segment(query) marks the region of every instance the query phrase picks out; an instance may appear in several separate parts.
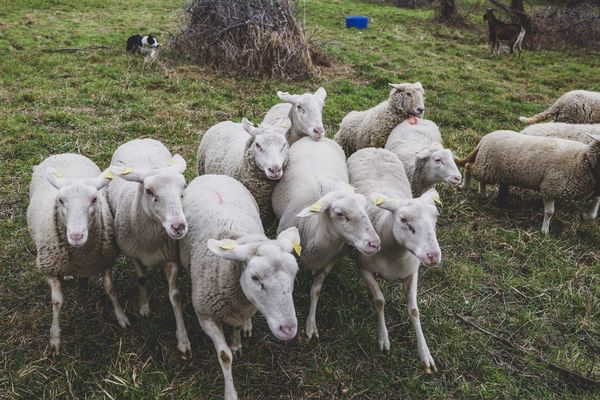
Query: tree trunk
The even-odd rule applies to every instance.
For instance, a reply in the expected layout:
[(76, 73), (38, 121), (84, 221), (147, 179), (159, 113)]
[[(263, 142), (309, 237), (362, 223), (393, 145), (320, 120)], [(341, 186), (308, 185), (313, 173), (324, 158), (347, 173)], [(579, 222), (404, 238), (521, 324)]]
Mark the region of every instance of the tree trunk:
[(457, 14), (455, 0), (439, 0), (439, 20), (442, 22), (447, 22), (451, 21), (455, 19)]
[(511, 3), (510, 8), (513, 12), (516, 11), (524, 12), (523, 0), (512, 0)]

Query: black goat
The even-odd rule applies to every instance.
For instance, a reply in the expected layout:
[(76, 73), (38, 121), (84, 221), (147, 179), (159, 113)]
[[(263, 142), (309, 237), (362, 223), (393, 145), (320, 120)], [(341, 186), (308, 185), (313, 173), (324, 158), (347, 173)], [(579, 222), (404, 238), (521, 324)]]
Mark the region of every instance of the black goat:
[(484, 15), (484, 21), (487, 21), (489, 30), (489, 39), (491, 43), (492, 52), (492, 56), (500, 54), (500, 42), (505, 42), (509, 45), (510, 51), (509, 59), (511, 57), (514, 50), (518, 50), (519, 57), (521, 56), (523, 39), (524, 39), (526, 31), (520, 24), (511, 24), (503, 22), (497, 19), (494, 12), (496, 10), (489, 8)]

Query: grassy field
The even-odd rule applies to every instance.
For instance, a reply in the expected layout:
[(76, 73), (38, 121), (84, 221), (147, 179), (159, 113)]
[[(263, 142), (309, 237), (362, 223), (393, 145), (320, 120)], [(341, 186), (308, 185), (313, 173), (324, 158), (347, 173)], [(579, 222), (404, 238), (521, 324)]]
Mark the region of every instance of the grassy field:
[[(61, 317), (63, 353), (53, 358), (46, 353), (51, 316), (50, 290), (34, 264), (35, 248), (27, 233), (25, 213), (31, 168), (52, 153), (81, 152), (104, 168), (119, 143), (138, 137), (158, 138), (193, 165), (199, 134), (218, 121), (246, 117), (257, 122), (276, 100), (276, 89), (301, 92), (323, 86), (329, 91), (323, 116), (330, 137), (346, 112), (368, 108), (388, 97), (387, 83), (420, 80), (426, 88), (428, 116), (440, 125), (447, 146), (464, 156), (482, 135), (496, 129), (519, 129), (518, 116), (536, 113), (565, 91), (577, 88), (600, 90), (598, 54), (526, 51), (523, 60), (490, 59), (484, 32), (435, 26), (431, 11), (402, 9), (353, 0), (316, 0), (307, 2), (307, 29), (337, 61), (311, 81), (291, 83), (225, 77), (211, 70), (190, 65), (150, 64), (124, 54), (125, 39), (134, 32), (154, 32), (163, 41), (177, 30), (181, 3), (163, 0), (79, 1), (7, 0), (0, 6), (0, 313), (0, 398), (178, 398), (221, 398), (223, 390), (221, 370), (210, 340), (202, 333), (191, 307), (189, 276), (180, 274), (185, 316), (194, 356), (189, 362), (181, 359), (176, 350), (174, 321), (162, 272), (157, 268), (149, 274), (151, 317), (142, 320), (137, 313), (137, 290), (130, 265), (121, 261), (115, 273), (120, 300), (133, 325), (125, 332), (118, 327), (98, 277), (85, 284), (72, 280), (64, 283), (65, 303)], [(600, 393), (582, 385), (462, 322), (459, 315), (525, 349), (600, 381), (600, 232), (598, 222), (582, 223), (575, 205), (559, 203), (548, 237), (541, 235), (542, 203), (536, 194), (514, 193), (509, 209), (501, 209), (474, 193), (440, 186), (444, 203), (438, 225), (444, 262), (439, 268), (421, 269), (419, 300), (424, 332), (440, 372), (429, 377), (420, 370), (415, 341), (400, 283), (383, 283), (392, 351), (389, 356), (378, 354), (370, 296), (352, 261), (343, 259), (326, 281), (318, 312), (320, 339), (308, 342), (302, 329), (290, 344), (274, 340), (261, 316), (255, 319), (254, 337), (244, 342), (244, 356), (234, 361), (234, 377), (240, 397), (247, 399), (550, 398), (600, 398)], [(299, 272), (295, 299), (301, 328), (308, 312), (309, 273)], [(345, 30), (342, 15), (363, 14), (371, 16), (371, 28), (362, 32)], [(68, 53), (45, 50), (105, 45), (106, 49)], [(472, 21), (480, 23), (482, 17), (473, 14)]]

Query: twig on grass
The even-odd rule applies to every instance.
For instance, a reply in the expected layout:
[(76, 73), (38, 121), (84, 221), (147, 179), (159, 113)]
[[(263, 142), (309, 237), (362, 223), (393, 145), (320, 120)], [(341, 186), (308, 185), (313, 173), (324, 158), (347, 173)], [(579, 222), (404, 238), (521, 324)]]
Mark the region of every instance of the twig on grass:
[(577, 372), (556, 364), (540, 355), (524, 348), (512, 342), (485, 329), (470, 321), (466, 317), (456, 314), (454, 315), (466, 324), (471, 326), (483, 333), (488, 335), (511, 348), (519, 351), (519, 352), (533, 357), (537, 360), (553, 369), (558, 371), (583, 384), (586, 386), (593, 388), (600, 388), (600, 382), (596, 381)]
[(68, 48), (48, 49), (44, 49), (41, 51), (48, 52), (64, 52), (71, 53), (81, 51), (88, 51), (100, 49), (108, 49), (111, 47), (104, 45), (97, 45), (99, 46), (95, 46), (76, 48)]

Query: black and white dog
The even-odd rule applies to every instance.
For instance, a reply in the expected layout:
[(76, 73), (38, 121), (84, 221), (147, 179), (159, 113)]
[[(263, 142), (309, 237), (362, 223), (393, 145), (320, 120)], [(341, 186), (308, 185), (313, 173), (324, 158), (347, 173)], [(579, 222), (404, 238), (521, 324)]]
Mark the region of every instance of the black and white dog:
[(138, 34), (128, 37), (126, 51), (134, 53), (138, 52), (144, 54), (152, 53), (154, 49), (158, 48), (159, 45), (155, 37), (150, 34), (146, 36), (142, 36)]

